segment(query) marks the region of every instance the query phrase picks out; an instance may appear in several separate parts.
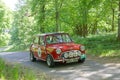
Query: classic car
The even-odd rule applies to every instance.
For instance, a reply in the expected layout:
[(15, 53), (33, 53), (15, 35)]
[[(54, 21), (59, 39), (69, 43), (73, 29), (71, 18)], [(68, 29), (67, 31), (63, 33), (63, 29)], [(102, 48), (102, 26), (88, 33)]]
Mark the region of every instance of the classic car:
[(57, 62), (64, 63), (70, 63), (77, 62), (82, 63), (84, 62), (86, 58), (85, 51), (85, 46), (81, 44), (75, 44), (71, 38), (70, 37), (68, 33), (48, 33), (44, 34), (39, 34), (33, 37), (33, 42), (30, 47), (30, 60), (34, 62), (34, 61), (39, 60), (47, 61), (46, 62), (49, 67), (51, 67), (55, 66), (56, 61)]

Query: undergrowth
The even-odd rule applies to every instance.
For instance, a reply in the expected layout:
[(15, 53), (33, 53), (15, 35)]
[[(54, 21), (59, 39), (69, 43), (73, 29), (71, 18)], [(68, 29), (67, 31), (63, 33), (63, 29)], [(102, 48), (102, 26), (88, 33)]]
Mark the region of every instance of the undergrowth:
[(80, 44), (84, 44), (86, 46), (87, 54), (89, 54), (93, 56), (104, 57), (120, 57), (120, 43), (118, 40), (117, 42), (116, 35), (117, 34), (113, 33), (106, 34), (108, 33), (104, 34), (91, 36), (86, 37), (88, 38), (83, 38), (76, 36), (72, 37), (76, 40), (74, 41)]
[(33, 70), (31, 70), (27, 68), (22, 66), (22, 67), (19, 65), (12, 65), (5, 62), (4, 60), (0, 59), (0, 80), (46, 80), (46, 76), (43, 74), (42, 73), (40, 77), (39, 75), (39, 77), (35, 75), (32, 71)]

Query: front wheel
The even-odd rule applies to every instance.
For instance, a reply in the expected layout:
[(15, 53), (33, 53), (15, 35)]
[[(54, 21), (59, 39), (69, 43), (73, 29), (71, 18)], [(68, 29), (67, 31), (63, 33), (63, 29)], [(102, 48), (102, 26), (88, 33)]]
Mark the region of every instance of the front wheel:
[(34, 62), (35, 60), (36, 62), (36, 59), (33, 54), (34, 53), (30, 52), (30, 61)]
[(50, 67), (54, 67), (55, 64), (52, 57), (49, 55), (48, 54), (46, 61), (48, 66)]

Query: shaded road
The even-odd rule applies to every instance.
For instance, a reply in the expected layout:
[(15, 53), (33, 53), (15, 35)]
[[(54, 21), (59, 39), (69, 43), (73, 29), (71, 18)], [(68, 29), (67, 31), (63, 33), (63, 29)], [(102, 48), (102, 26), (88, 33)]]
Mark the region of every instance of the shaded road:
[(120, 80), (120, 63), (117, 63), (101, 64), (91, 60), (87, 59), (85, 63), (83, 64), (74, 63), (70, 64), (65, 64), (67, 65), (61, 64), (56, 64), (56, 67), (52, 68), (48, 68), (46, 63), (42, 61), (31, 62), (29, 59), (29, 52), (2, 52), (1, 54), (0, 52), (0, 57), (1, 57), (7, 61), (13, 63), (18, 63), (23, 65), (29, 67), (38, 72), (44, 72), (48, 75), (52, 76), (56, 79), (53, 80)]

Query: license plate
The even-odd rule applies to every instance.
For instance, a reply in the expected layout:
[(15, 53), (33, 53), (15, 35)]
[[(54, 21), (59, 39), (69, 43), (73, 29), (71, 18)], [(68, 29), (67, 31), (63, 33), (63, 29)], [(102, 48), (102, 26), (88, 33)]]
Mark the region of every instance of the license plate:
[(77, 62), (79, 60), (76, 58), (72, 58), (74, 59), (70, 59), (66, 60), (66, 64), (67, 63)]

